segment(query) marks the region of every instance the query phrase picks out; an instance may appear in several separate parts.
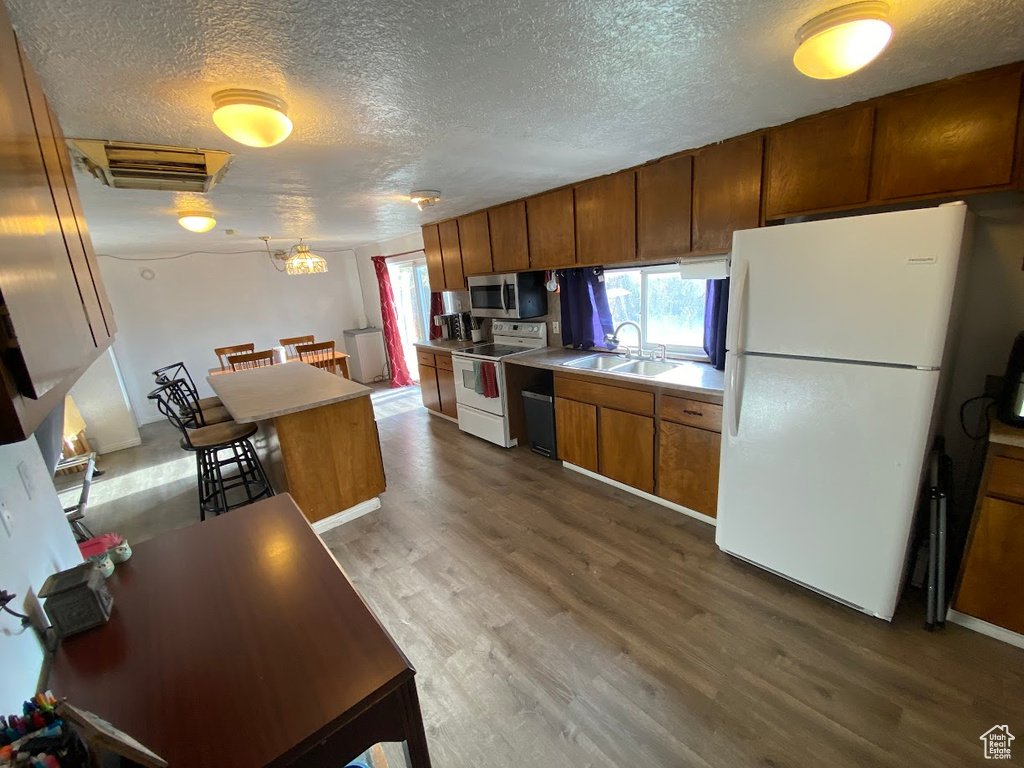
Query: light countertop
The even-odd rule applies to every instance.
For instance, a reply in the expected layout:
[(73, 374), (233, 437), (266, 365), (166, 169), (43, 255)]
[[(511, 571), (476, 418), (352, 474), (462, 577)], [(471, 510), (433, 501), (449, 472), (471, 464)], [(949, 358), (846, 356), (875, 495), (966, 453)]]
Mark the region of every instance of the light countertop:
[(606, 379), (611, 383), (618, 381), (692, 394), (704, 395), (711, 401), (721, 404), (724, 388), (724, 372), (714, 369), (710, 364), (690, 361), (680, 361), (674, 370), (653, 378), (624, 373), (566, 367), (566, 363), (599, 353), (594, 350), (588, 351), (573, 350), (559, 347), (547, 347), (536, 351), (517, 354), (504, 359), (505, 363), (530, 366), (570, 374), (583, 375)]
[(307, 364), (295, 362), (283, 365), (278, 365), (208, 376), (207, 381), (233, 418), (240, 423), (251, 423), (311, 409), (350, 399), (369, 395), (371, 391), (369, 387)]
[(993, 418), (990, 426), (989, 437), (989, 441), (995, 443), (1024, 448), (1024, 429), (1009, 426), (998, 420)]
[(455, 340), (438, 339), (426, 341), (415, 342), (413, 346), (429, 351), (450, 351), (462, 349), (487, 342), (474, 342), (470, 340)]

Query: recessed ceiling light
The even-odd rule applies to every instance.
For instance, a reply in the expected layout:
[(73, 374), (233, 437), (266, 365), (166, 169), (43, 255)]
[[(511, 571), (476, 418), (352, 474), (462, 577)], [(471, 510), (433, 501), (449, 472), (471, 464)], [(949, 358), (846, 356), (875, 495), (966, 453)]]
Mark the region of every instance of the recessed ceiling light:
[(875, 0), (864, 0), (830, 10), (808, 21), (797, 32), (798, 47), (793, 58), (794, 64), (801, 73), (816, 79), (834, 79), (846, 76), (864, 67), (873, 60), (886, 48), (892, 37), (892, 28), (888, 20), (889, 8), (888, 3)]
[(412, 203), (416, 205), (418, 209), (422, 211), (424, 207), (429, 207), (440, 201), (440, 191), (436, 190), (415, 190), (410, 193), (409, 198)]
[(190, 231), (198, 233), (203, 233), (212, 229), (216, 224), (216, 219), (207, 213), (196, 211), (183, 211), (178, 213), (178, 223), (184, 228)]
[(282, 99), (259, 91), (242, 89), (228, 89), (215, 92), (212, 97), (215, 107), (213, 119), (218, 128), (235, 141), (253, 147), (267, 147), (275, 145), (287, 138), (292, 131), (293, 124), (286, 114), (287, 106)]

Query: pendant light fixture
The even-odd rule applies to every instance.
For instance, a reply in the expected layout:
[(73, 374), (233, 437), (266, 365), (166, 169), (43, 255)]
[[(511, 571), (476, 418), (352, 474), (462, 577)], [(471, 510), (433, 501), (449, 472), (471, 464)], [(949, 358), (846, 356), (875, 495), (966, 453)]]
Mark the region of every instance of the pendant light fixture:
[(288, 275), (319, 274), (328, 272), (327, 261), (322, 257), (309, 251), (309, 247), (302, 243), (300, 238), (300, 243), (295, 246), (296, 253), (287, 258), (285, 262), (285, 269)]
[(797, 32), (798, 47), (792, 60), (798, 70), (809, 77), (817, 79), (836, 79), (856, 72), (875, 59), (888, 45), (892, 36), (888, 4), (879, 0), (864, 0), (830, 10), (808, 21)]
[(290, 135), (293, 125), (286, 113), (287, 105), (281, 98), (259, 91), (243, 89), (229, 89), (216, 92), (212, 97), (214, 105), (213, 119), (218, 128), (235, 141), (253, 147), (268, 147), (280, 143)]
[(436, 190), (415, 190), (409, 193), (410, 202), (416, 205), (421, 212), (425, 207), (429, 207), (440, 201), (440, 191)]
[(199, 211), (180, 211), (178, 214), (178, 223), (184, 228), (192, 232), (199, 233), (203, 233), (212, 229), (216, 224), (216, 219), (207, 212)]

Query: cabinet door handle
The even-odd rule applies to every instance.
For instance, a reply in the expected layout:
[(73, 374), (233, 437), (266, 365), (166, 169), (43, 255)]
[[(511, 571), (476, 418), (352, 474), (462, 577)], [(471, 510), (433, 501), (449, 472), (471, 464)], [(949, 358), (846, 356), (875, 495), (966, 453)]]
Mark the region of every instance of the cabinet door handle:
[(704, 414), (700, 411), (684, 409), (683, 413), (694, 416), (701, 416)]

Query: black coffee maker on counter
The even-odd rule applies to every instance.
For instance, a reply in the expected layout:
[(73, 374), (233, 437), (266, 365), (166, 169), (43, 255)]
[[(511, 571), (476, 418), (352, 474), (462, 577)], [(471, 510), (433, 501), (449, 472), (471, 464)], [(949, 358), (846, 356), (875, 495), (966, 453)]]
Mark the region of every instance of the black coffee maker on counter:
[(997, 417), (1006, 424), (1015, 427), (1024, 428), (1024, 330), (1015, 339), (1009, 359), (1005, 376), (1003, 390), (997, 406)]

